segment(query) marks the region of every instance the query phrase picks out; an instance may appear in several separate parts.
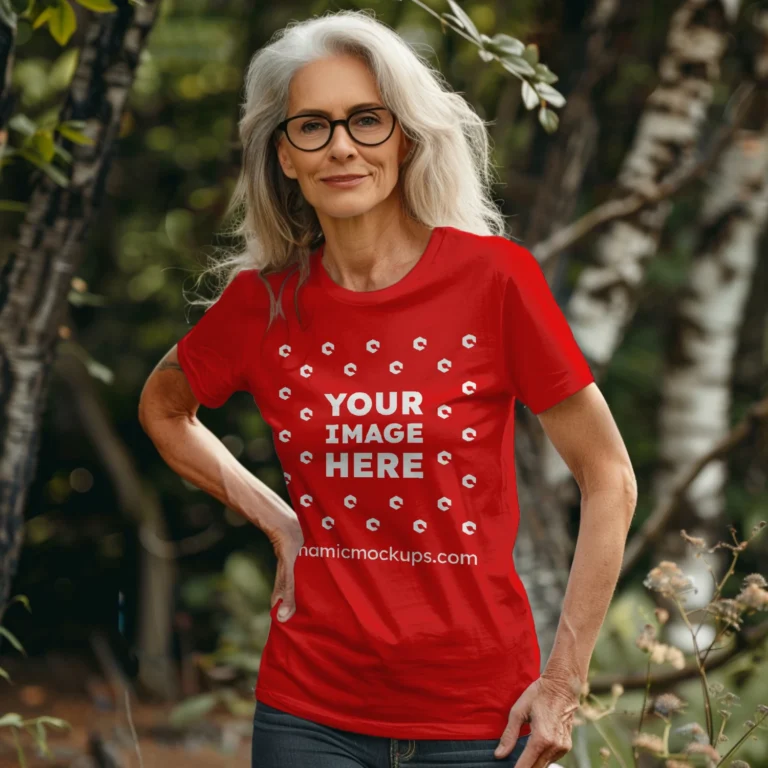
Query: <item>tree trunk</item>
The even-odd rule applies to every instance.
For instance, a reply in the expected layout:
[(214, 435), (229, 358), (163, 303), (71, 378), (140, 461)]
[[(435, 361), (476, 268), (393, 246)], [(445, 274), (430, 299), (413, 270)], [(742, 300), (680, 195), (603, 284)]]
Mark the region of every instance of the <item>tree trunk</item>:
[[(678, 473), (711, 449), (729, 430), (736, 349), (759, 252), (759, 244), (768, 216), (768, 101), (763, 90), (753, 112), (756, 129), (742, 129), (720, 158), (708, 181), (699, 220), (694, 261), (666, 343), (659, 424), (660, 446), (660, 468), (654, 479), (654, 493), (658, 502), (668, 494)], [(687, 597), (688, 609), (703, 608), (714, 594), (713, 580), (701, 558), (697, 558), (678, 532), (682, 525), (689, 534), (705, 538), (710, 546), (728, 537), (724, 517), (727, 464), (724, 459), (710, 463), (689, 487), (678, 521), (655, 552), (655, 560), (674, 560), (696, 582), (697, 592)], [(692, 651), (690, 632), (678, 618), (668, 624), (669, 641), (687, 651)], [(726, 558), (721, 551), (706, 558), (719, 580), (722, 576)], [(763, 20), (761, 56), (768, 60), (768, 11), (758, 15)], [(704, 626), (698, 636), (699, 644), (705, 647), (713, 640), (713, 627)]]
[(62, 315), (66, 307), (72, 278), (82, 259), (85, 234), (103, 193), (112, 151), (120, 129), (121, 118), (141, 53), (157, 13), (159, 2), (145, 0), (142, 6), (133, 6), (126, 0), (116, 0), (117, 12), (93, 16), (60, 120), (85, 120), (94, 145), (68, 145), (73, 155), (68, 188), (58, 187), (49, 177), (41, 175), (32, 193), (15, 250), (9, 254), (0, 276), (0, 611), (8, 600), (23, 538), (24, 507), (37, 462), (42, 414), (47, 401), (50, 373)]
[[(665, 50), (659, 61), (659, 84), (650, 96), (638, 124), (637, 134), (619, 172), (617, 196), (654, 188), (657, 183), (695, 160), (696, 145), (720, 74), (720, 63), (727, 47), (730, 29), (721, 0), (686, 0), (672, 17)], [(575, 337), (599, 380), (620, 342), (634, 311), (647, 262), (656, 254), (661, 231), (672, 204), (667, 200), (609, 225), (597, 241), (596, 264), (584, 268), (565, 310)], [(536, 555), (520, 565), (520, 574), (535, 610), (543, 660), (548, 654), (547, 638), (554, 637), (565, 591), (550, 588), (567, 582), (570, 566), (553, 560), (546, 535), (536, 548)], [(555, 537), (559, 541), (566, 524), (565, 504), (574, 499), (570, 471), (545, 435), (533, 470), (540, 479), (533, 486), (539, 488), (548, 487), (545, 529), (558, 532)], [(560, 570), (546, 577), (547, 590), (537, 593), (536, 585), (543, 569)], [(521, 542), (537, 541), (526, 531), (522, 531)], [(731, 19), (735, 7), (730, 5)]]

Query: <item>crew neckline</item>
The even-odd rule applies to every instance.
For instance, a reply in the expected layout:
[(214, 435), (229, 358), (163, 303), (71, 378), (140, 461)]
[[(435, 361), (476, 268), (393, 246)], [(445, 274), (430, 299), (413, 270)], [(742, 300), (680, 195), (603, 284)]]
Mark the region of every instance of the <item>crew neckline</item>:
[(392, 285), (379, 289), (367, 291), (358, 291), (344, 287), (335, 282), (326, 270), (322, 263), (324, 248), (324, 242), (313, 251), (311, 263), (312, 269), (316, 272), (319, 283), (324, 292), (336, 299), (350, 304), (367, 305), (377, 304), (401, 296), (411, 290), (423, 281), (428, 276), (430, 267), (443, 241), (446, 231), (445, 227), (437, 226), (433, 228), (424, 251), (418, 260), (405, 275)]

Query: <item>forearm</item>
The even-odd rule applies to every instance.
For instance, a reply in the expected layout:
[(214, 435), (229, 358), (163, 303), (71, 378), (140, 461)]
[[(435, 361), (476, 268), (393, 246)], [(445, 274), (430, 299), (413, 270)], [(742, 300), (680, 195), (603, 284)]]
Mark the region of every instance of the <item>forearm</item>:
[(592, 654), (618, 580), (630, 521), (634, 512), (635, 497), (618, 481), (614, 487), (607, 487), (582, 496), (581, 519), (573, 562), (564, 600), (562, 612), (551, 654), (542, 676), (573, 686), (576, 679), (580, 683), (586, 681)]
[(219, 500), (270, 535), (296, 523), (296, 513), (280, 496), (245, 468), (216, 437), (196, 416), (181, 415), (157, 419), (143, 427), (168, 466), (187, 481)]

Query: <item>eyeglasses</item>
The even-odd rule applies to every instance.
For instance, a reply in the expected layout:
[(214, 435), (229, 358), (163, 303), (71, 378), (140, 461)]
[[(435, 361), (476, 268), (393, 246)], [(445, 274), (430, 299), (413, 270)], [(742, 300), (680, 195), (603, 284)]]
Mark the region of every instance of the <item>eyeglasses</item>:
[(302, 114), (284, 120), (276, 128), (283, 131), (292, 145), (303, 151), (316, 151), (323, 148), (330, 142), (337, 125), (345, 125), (349, 135), (356, 143), (367, 146), (375, 146), (383, 143), (392, 135), (395, 123), (395, 116), (385, 107), (374, 107), (354, 112), (345, 119), (331, 120), (319, 114)]

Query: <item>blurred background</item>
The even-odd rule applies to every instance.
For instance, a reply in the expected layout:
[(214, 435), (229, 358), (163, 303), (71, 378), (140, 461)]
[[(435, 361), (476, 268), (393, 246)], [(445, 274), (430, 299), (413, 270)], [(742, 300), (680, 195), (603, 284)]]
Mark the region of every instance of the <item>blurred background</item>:
[[(344, 9), (367, 9), (413, 44), (488, 123), (498, 177), (494, 195), (514, 237), (536, 255), (612, 410), (635, 467), (640, 493), (621, 578), (593, 658), (590, 688), (574, 730), (574, 750), (560, 762), (566, 767), (723, 765), (735, 756), (753, 766), (768, 766), (766, 626), (766, 539), (760, 522), (768, 519), (768, 101), (768, 3), (733, 0), (517, 0), (370, 0), (366, 3), (282, 2), (277, 5), (241, 0), (0, 0), (0, 446), (0, 765), (73, 766), (248, 765), (255, 678), (267, 633), (275, 557), (263, 533), (175, 474), (162, 460), (136, 418), (141, 388), (156, 364), (200, 315), (186, 304), (200, 268), (227, 240), (223, 216), (239, 171), (237, 128), (244, 72), (251, 55), (289, 21)], [(580, 498), (572, 479), (528, 410), (519, 404), (516, 454), (522, 522), (514, 558), (533, 604), (544, 660), (554, 637), (578, 527)], [(198, 415), (249, 470), (288, 499), (270, 433), (250, 395), (238, 392), (224, 407)]]

